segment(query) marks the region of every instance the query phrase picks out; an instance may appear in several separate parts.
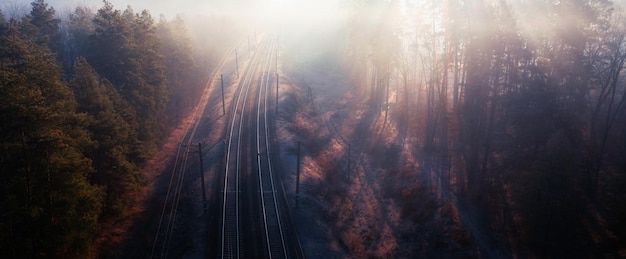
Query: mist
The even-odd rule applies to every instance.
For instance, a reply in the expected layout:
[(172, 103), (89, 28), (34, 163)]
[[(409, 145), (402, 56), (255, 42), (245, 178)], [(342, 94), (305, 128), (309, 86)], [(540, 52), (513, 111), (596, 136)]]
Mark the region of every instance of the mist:
[[(162, 15), (169, 19), (179, 15), (190, 17), (210, 15), (236, 15), (245, 20), (253, 22), (260, 18), (267, 20), (297, 21), (308, 21), (315, 19), (322, 21), (336, 15), (340, 5), (339, 0), (330, 0), (314, 1), (310, 0), (302, 1), (273, 0), (263, 1), (239, 0), (212, 0), (208, 1), (192, 0), (171, 1), (165, 0), (136, 0), (132, 1), (122, 0), (110, 0), (109, 2), (118, 9), (125, 9), (128, 5), (138, 12), (146, 9), (155, 17)], [(58, 15), (70, 12), (78, 6), (84, 6), (96, 10), (103, 5), (103, 1), (99, 0), (50, 0), (45, 2), (56, 10)], [(24, 14), (30, 11), (30, 0), (10, 0), (0, 5), (0, 9), (9, 16)]]
[(474, 0), (258, 0), (44, 0), (5, 0), (0, 3), (0, 130), (3, 139), (0, 143), (0, 206), (5, 212), (0, 221), (0, 258), (48, 257), (99, 258), (137, 258), (151, 252), (150, 258), (217, 258), (226, 255), (266, 258), (280, 254), (282, 258), (503, 258), (532, 257), (565, 258), (626, 257), (626, 162), (626, 0)]
[[(157, 17), (161, 14), (165, 15), (167, 18), (171, 18), (178, 14), (183, 14), (192, 16), (197, 15), (203, 15), (227, 12), (230, 12), (235, 9), (244, 6), (253, 6), (252, 1), (242, 0), (229, 1), (219, 0), (208, 1), (188, 0), (175, 1), (159, 0), (138, 0), (131, 1), (117, 0), (108, 1), (119, 9), (124, 9), (129, 6), (138, 11), (144, 10), (148, 10), (152, 15)], [(85, 6), (96, 10), (103, 5), (103, 1), (99, 0), (50, 0), (45, 2), (50, 6), (54, 7), (56, 11), (62, 13), (66, 10), (72, 10), (78, 6)], [(30, 10), (30, 3), (33, 1), (25, 0), (13, 0), (3, 3), (0, 7), (4, 10), (10, 10), (19, 7), (25, 7), (26, 12)]]

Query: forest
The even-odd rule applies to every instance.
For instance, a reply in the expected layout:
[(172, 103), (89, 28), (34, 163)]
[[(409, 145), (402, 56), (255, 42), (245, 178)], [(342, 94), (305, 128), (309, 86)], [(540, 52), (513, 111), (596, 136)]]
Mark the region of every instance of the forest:
[(120, 11), (107, 1), (96, 12), (86, 7), (78, 7), (61, 20), (54, 9), (42, 0), (31, 2), (32, 9), (21, 18), (7, 18), (0, 12), (0, 208), (0, 258), (78, 258), (95, 257), (99, 244), (98, 237), (105, 235), (116, 222), (124, 217), (126, 211), (146, 184), (141, 167), (160, 145), (169, 128), (178, 123), (179, 115), (192, 108), (202, 85), (203, 78), (184, 22), (180, 16), (168, 21), (164, 16), (156, 19), (147, 11), (136, 12), (130, 7)]
[(603, 0), (559, 1), (355, 1), (347, 25), (348, 43), (346, 63), (354, 83), (385, 120), (397, 124), (401, 134), (415, 138), (421, 155), (421, 169), (426, 175), (427, 186), (433, 186), (435, 193), (456, 204), (468, 204), (498, 240), (494, 246), (503, 248), (502, 257), (516, 256), (546, 258), (623, 257), (626, 232), (626, 162), (626, 76), (624, 64), (626, 57), (626, 14), (619, 3)]
[[(340, 5), (346, 12), (345, 23), (338, 24), (346, 45), (336, 45), (340, 65), (359, 99), (385, 123), (381, 131), (401, 136), (415, 154), (415, 164), (364, 161), (377, 166), (384, 196), (399, 207), (402, 219), (421, 226), (402, 231), (431, 230), (438, 226), (427, 226), (424, 219), (442, 211), (443, 205), (468, 208), (481, 224), (477, 227), (492, 234), (493, 253), (481, 253), (476, 258), (593, 258), (597, 257), (618, 258), (626, 256), (626, 29), (626, 12), (620, 3), (607, 0), (464, 0), (427, 1), (345, 0)], [(197, 103), (209, 71), (223, 47), (199, 49), (194, 36), (205, 42), (219, 41), (216, 31), (227, 30), (222, 22), (197, 31), (190, 30), (182, 17), (155, 17), (147, 10), (137, 12), (129, 6), (121, 11), (105, 0), (98, 10), (79, 6), (63, 17), (43, 0), (34, 0), (26, 14), (16, 17), (0, 10), (0, 258), (96, 258), (117, 238), (114, 227), (125, 218), (136, 197), (143, 195), (148, 182), (142, 168), (162, 145), (166, 136)], [(339, 165), (340, 157), (317, 162), (327, 178), (316, 187), (326, 198), (346, 205), (329, 209), (328, 221), (353, 220), (357, 203), (346, 199), (345, 185), (357, 178), (334, 173), (358, 171), (347, 152), (348, 171)], [(370, 233), (367, 238), (355, 234), (340, 241), (348, 254), (375, 257), (398, 257), (397, 249), (377, 254), (361, 242), (350, 243), (350, 238), (375, 244), (378, 233)], [(369, 156), (396, 161), (402, 147), (371, 144)], [(312, 137), (302, 143), (311, 156), (322, 153), (321, 141)], [(409, 249), (435, 252), (420, 254), (435, 256), (437, 243), (426, 239), (431, 244)], [(315, 103), (311, 88), (305, 100), (293, 105), (294, 117), (304, 103)], [(462, 237), (455, 241), (479, 242), (478, 237)], [(416, 241), (418, 232), (399, 237)]]

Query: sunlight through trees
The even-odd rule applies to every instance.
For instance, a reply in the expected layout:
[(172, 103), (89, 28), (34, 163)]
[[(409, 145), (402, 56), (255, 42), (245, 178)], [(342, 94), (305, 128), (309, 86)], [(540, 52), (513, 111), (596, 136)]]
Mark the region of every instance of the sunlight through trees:
[[(602, 249), (590, 244), (593, 235), (618, 235), (606, 244), (614, 245), (625, 238), (622, 223), (614, 220), (625, 215), (606, 202), (624, 199), (623, 195), (612, 191), (613, 182), (624, 182), (624, 163), (614, 159), (625, 154), (625, 114), (626, 81), (624, 75), (624, 12), (609, 1), (447, 1), (402, 1), (404, 17), (397, 11), (398, 1), (356, 1), (349, 29), (352, 78), (375, 106), (387, 117), (385, 90), (391, 80), (405, 86), (395, 90), (405, 98), (398, 100), (400, 124), (407, 124), (409, 134), (415, 136), (425, 156), (434, 157), (429, 163), (445, 164), (429, 171), (444, 183), (439, 192), (449, 190), (487, 213), (487, 218), (496, 219), (493, 224), (494, 231), (512, 239), (499, 245), (514, 248), (514, 253), (550, 257), (575, 256), (581, 253), (612, 253), (616, 247)], [(583, 222), (608, 220), (605, 226), (585, 226)], [(394, 24), (388, 23), (389, 19), (396, 19)]]

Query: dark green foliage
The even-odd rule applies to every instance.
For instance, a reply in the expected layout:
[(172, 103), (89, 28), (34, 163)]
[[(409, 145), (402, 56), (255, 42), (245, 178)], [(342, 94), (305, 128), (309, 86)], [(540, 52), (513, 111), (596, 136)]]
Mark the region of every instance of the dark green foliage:
[(155, 33), (156, 29), (152, 18), (148, 12), (144, 11), (140, 14), (134, 14), (130, 7), (122, 13), (118, 10), (114, 10), (110, 3), (105, 2), (105, 6), (98, 11), (94, 18), (95, 30), (90, 39), (89, 54), (87, 58), (97, 71), (101, 71), (101, 75), (110, 80), (121, 95), (131, 106), (137, 114), (138, 121), (136, 122), (139, 139), (145, 147), (145, 151), (152, 151), (163, 136), (165, 121), (164, 113), (167, 100), (166, 81), (162, 56), (159, 51), (159, 43)]
[(37, 0), (31, 3), (32, 9), (30, 13), (23, 18), (22, 27), (23, 32), (26, 36), (34, 41), (38, 46), (47, 47), (54, 53), (60, 54), (62, 42), (60, 30), (59, 29), (60, 19), (56, 18), (54, 8), (48, 6), (48, 4), (43, 0)]
[(136, 166), (131, 161), (135, 152), (137, 140), (137, 135), (133, 128), (126, 120), (135, 120), (134, 115), (130, 109), (120, 97), (110, 83), (104, 79), (100, 82), (96, 73), (84, 58), (80, 58), (75, 62), (74, 71), (75, 77), (70, 81), (69, 85), (75, 93), (78, 104), (78, 112), (85, 115), (85, 126), (94, 142), (87, 152), (88, 157), (92, 160), (95, 171), (90, 178), (93, 183), (104, 187), (106, 191), (105, 210), (106, 215), (117, 215), (128, 205), (126, 197), (141, 186), (141, 175)]
[[(69, 20), (67, 23), (69, 38), (67, 42), (68, 46), (65, 46), (68, 51), (67, 56), (68, 62), (74, 62), (77, 57), (82, 56), (86, 56), (89, 44), (89, 37), (94, 31), (94, 26), (92, 21), (94, 16), (95, 15), (91, 9), (79, 6), (69, 16)], [(69, 66), (65, 69), (73, 68), (73, 64), (68, 64)]]
[(6, 21), (3, 13), (1, 9), (0, 10), (0, 36), (4, 36), (4, 34), (6, 31)]
[(136, 75), (131, 76), (127, 90), (126, 97), (137, 112), (138, 117), (141, 118), (139, 131), (141, 140), (149, 143), (149, 147), (155, 144), (159, 144), (164, 134), (164, 126), (166, 122), (166, 117), (164, 116), (165, 108), (168, 98), (166, 86), (165, 66), (163, 60), (163, 56), (160, 51), (160, 44), (156, 34), (156, 27), (150, 14), (145, 10), (140, 14), (135, 15), (132, 25), (134, 34), (133, 33), (134, 44), (133, 57), (138, 63), (139, 67)]
[(130, 25), (124, 21), (119, 10), (114, 10), (110, 3), (105, 2), (105, 6), (98, 10), (93, 20), (93, 23), (95, 28), (94, 33), (90, 35), (90, 39), (88, 51), (86, 56), (92, 66), (101, 73), (100, 74), (108, 79), (115, 85), (118, 90), (123, 91), (125, 86), (123, 85), (126, 71), (131, 71), (136, 70), (136, 65), (130, 58)]
[(174, 20), (168, 21), (162, 16), (157, 26), (157, 34), (161, 43), (160, 51), (163, 55), (167, 80), (167, 90), (170, 96), (167, 108), (167, 114), (171, 115), (174, 122), (180, 119), (181, 114), (191, 109), (194, 100), (201, 88), (199, 72), (192, 54), (192, 46), (184, 23), (181, 17), (177, 16)]
[[(13, 20), (6, 22), (0, 10), (0, 209), (0, 258), (86, 258), (95, 256), (98, 248), (94, 240), (104, 226), (121, 219), (145, 183), (140, 167), (161, 142), (167, 127), (166, 107), (170, 94), (184, 90), (196, 76), (188, 38), (177, 39), (181, 34), (158, 35), (156, 25), (147, 10), (137, 14), (131, 9), (121, 12), (105, 1), (103, 7), (95, 14), (87, 8), (79, 7), (70, 16), (66, 24), (68, 38), (62, 42), (59, 28), (60, 20), (55, 17), (55, 10), (42, 0), (32, 2), (32, 11), (20, 21)], [(169, 54), (168, 74), (162, 52), (172, 50)], [(172, 29), (184, 31), (182, 21), (178, 20)], [(169, 93), (166, 85), (170, 75), (175, 81)], [(63, 59), (64, 75), (68, 82), (61, 81), (62, 75), (59, 63)], [(165, 48), (161, 46), (161, 39), (174, 43)]]
[(0, 205), (4, 212), (0, 221), (0, 230), (4, 233), (0, 239), (0, 254), (4, 257), (45, 257), (78, 256), (89, 251), (96, 229), (101, 207), (102, 191), (88, 182), (87, 177), (91, 172), (91, 161), (82, 154), (91, 141), (82, 127), (81, 118), (75, 114), (76, 103), (70, 89), (60, 81), (60, 72), (51, 53), (23, 39), (17, 29), (19, 23), (12, 21), (9, 25), (8, 34), (2, 38), (0, 48), (0, 74), (0, 113), (2, 117), (0, 127), (2, 150), (0, 155), (1, 185)]

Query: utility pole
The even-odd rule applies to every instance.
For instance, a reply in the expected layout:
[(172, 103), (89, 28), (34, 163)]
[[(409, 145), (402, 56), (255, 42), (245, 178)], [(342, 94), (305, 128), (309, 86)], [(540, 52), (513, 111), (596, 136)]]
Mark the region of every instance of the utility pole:
[(276, 116), (278, 112), (278, 96), (279, 80), (279, 75), (280, 74), (276, 73), (276, 96), (275, 100), (276, 104), (275, 105), (275, 112)]
[(278, 72), (277, 68), (278, 64), (278, 58), (279, 42), (279, 36), (277, 33), (277, 40), (276, 55), (275, 70), (277, 74)]
[(221, 83), (222, 97), (223, 114), (224, 116), (225, 114), (225, 104), (224, 91), (224, 87), (223, 74), (220, 74)]
[(239, 73), (238, 58), (237, 49), (235, 49), (236, 62), (237, 74), (237, 78), (239, 78)]
[(348, 143), (348, 179), (350, 179), (350, 175), (352, 172), (352, 162), (350, 158), (350, 152), (352, 151), (350, 147), (350, 143)]
[(299, 206), (299, 192), (300, 174), (300, 141), (298, 141), (297, 144), (297, 172), (296, 191), (296, 195), (295, 206), (297, 210)]
[[(278, 40), (278, 34), (276, 34), (276, 64), (275, 64), (276, 66), (275, 71), (276, 69), (276, 74), (278, 74), (278, 50), (280, 46), (279, 44), (280, 42)], [(276, 78), (278, 78), (277, 76)]]
[(250, 40), (250, 35), (248, 35), (248, 43), (249, 57), (251, 55), (251, 51)]
[(383, 129), (386, 125), (387, 117), (388, 117), (389, 105), (389, 90), (390, 78), (391, 77), (387, 76), (386, 81), (386, 98), (385, 105), (384, 110), (385, 108), (384, 124)]
[(275, 57), (276, 55), (275, 66), (275, 70), (277, 73), (278, 69), (277, 71), (278, 59), (278, 46), (276, 49), (276, 53)]
[(200, 166), (200, 171), (201, 181), (202, 191), (203, 207), (205, 213), (208, 209), (207, 204), (208, 206), (207, 202), (205, 188), (204, 170), (203, 167), (203, 157), (201, 143), (198, 143), (198, 151)]

